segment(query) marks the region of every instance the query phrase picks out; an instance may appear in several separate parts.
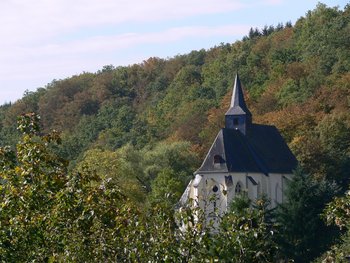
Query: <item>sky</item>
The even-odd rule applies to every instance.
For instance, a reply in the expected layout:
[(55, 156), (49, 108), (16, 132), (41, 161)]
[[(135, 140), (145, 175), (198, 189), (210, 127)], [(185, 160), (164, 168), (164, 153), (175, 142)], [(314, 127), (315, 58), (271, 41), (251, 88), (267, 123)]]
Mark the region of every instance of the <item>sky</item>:
[[(53, 80), (62, 79), (85, 72), (96, 72), (106, 65), (125, 66), (136, 63), (141, 63), (151, 57), (170, 58), (180, 54), (186, 54), (193, 50), (208, 49), (222, 43), (233, 43), (248, 34), (250, 27), (262, 28), (266, 25), (275, 25), (289, 21), (293, 23), (308, 11), (314, 9), (319, 1), (309, 0), (0, 0), (0, 105), (20, 99), (26, 90), (33, 91), (40, 87), (44, 87)], [(345, 0), (325, 0), (320, 1), (330, 7), (337, 6), (342, 9), (349, 2)]]

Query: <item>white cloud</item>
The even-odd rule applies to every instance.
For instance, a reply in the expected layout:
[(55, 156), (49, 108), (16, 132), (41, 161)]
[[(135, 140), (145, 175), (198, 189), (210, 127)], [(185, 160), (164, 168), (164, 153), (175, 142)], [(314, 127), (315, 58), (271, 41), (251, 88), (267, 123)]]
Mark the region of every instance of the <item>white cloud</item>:
[[(118, 52), (122, 53), (124, 49), (128, 49), (136, 45), (141, 46), (147, 44), (165, 44), (179, 41), (183, 39), (196, 38), (201, 39), (216, 36), (233, 36), (231, 37), (240, 36), (248, 32), (250, 26), (240, 25), (225, 25), (223, 26), (212, 27), (204, 26), (182, 27), (172, 28), (157, 32), (137, 33), (133, 33), (111, 36), (102, 36), (58, 44), (52, 44), (35, 46), (21, 47), (14, 48), (11, 52), (0, 54), (0, 61), (7, 62), (0, 65), (0, 78), (6, 78), (10, 75), (14, 75), (18, 77), (22, 77), (22, 71), (26, 71), (31, 72), (31, 69), (38, 68), (41, 63), (46, 68), (52, 68), (46, 65), (60, 64), (63, 58), (72, 63), (77, 60), (84, 60), (84, 57), (92, 56), (95, 54), (105, 54)], [(17, 67), (20, 63), (21, 67)]]
[[(74, 54), (94, 52), (120, 50), (124, 48), (129, 48), (133, 45), (140, 45), (152, 43), (157, 44), (173, 42), (192, 37), (201, 38), (216, 36), (241, 36), (249, 31), (250, 26), (240, 25), (225, 25), (223, 26), (212, 27), (206, 26), (193, 26), (170, 28), (164, 31), (157, 32), (137, 33), (130, 33), (112, 36), (105, 36), (93, 37), (89, 39), (85, 39), (67, 43), (68, 44), (56, 45), (51, 45), (44, 47), (38, 47), (43, 55), (66, 53), (70, 53)], [(31, 51), (25, 51), (25, 53), (31, 53)]]
[(26, 0), (2, 0), (0, 3), (0, 34), (4, 42), (10, 44), (18, 43), (18, 41), (30, 41), (35, 42), (67, 32), (73, 32), (79, 29), (99, 26), (104, 25), (118, 25), (129, 22), (140, 22), (159, 21), (173, 19), (178, 19), (190, 16), (226, 12), (244, 7), (238, 0), (154, 0), (150, 1), (144, 0), (39, 0), (32, 1)]
[[(238, 25), (225, 25), (216, 27), (202, 26), (182, 27), (170, 28), (163, 31), (139, 33), (130, 33), (126, 34), (94, 37), (75, 41), (56, 44), (30, 45), (21, 47), (14, 47), (6, 52), (0, 52), (0, 104), (14, 98), (11, 94), (16, 94), (13, 92), (9, 93), (9, 87), (18, 85), (21, 87), (17, 97), (21, 96), (26, 88), (34, 88), (42, 86), (55, 78), (58, 79), (86, 71), (94, 71), (100, 68), (104, 65), (115, 63), (112, 58), (112, 54), (119, 54), (118, 65), (139, 62), (147, 58), (147, 54), (126, 58), (121, 54), (126, 50), (149, 44), (154, 44), (171, 45), (185, 39), (188, 43), (190, 38), (199, 39), (203, 39), (215, 36), (229, 36), (233, 39), (248, 32), (250, 26)], [(156, 51), (148, 56), (158, 56)], [(169, 56), (176, 55), (169, 53)]]
[[(250, 1), (240, 0), (0, 0), (0, 105), (6, 98), (5, 91), (9, 86), (20, 90), (18, 97), (22, 95), (24, 89), (37, 87), (55, 78), (59, 78), (87, 70), (94, 70), (102, 65), (119, 63), (124, 64), (128, 63), (127, 59), (120, 55), (117, 62), (111, 58), (135, 47), (135, 52), (129, 52), (140, 54), (139, 48), (143, 45), (154, 44), (161, 44), (168, 45), (181, 42), (181, 40), (202, 39), (213, 37), (219, 41), (224, 37), (232, 37), (232, 41), (238, 36), (246, 34), (251, 26), (227, 24), (223, 22), (213, 26), (203, 20), (203, 15), (215, 15), (236, 11), (258, 5), (264, 5), (276, 3), (283, 0), (254, 0)], [(195, 26), (179, 26), (187, 17), (196, 20)], [(107, 35), (102, 34), (105, 27), (116, 29), (114, 34), (109, 31)], [(148, 25), (161, 24), (163, 29), (150, 29)], [(129, 60), (136, 59), (137, 55), (131, 54)], [(84, 39), (79, 37), (80, 34), (85, 35)], [(176, 55), (169, 52), (168, 56)], [(141, 27), (143, 31), (136, 31)]]

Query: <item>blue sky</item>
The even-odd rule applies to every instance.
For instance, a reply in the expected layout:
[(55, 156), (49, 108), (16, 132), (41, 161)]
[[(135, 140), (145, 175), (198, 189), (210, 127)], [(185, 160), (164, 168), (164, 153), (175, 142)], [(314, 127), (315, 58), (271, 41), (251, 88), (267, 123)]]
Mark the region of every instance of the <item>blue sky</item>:
[[(62, 79), (84, 72), (95, 72), (105, 65), (121, 66), (140, 62), (153, 56), (165, 58), (187, 53), (192, 50), (207, 49), (221, 43), (232, 43), (246, 35), (251, 27), (261, 28), (265, 25), (276, 25), (280, 22), (295, 21), (309, 10), (314, 9), (319, 1), (309, 0), (0, 0), (0, 104), (21, 98), (25, 90), (35, 91), (38, 87), (44, 87), (54, 79)], [(349, 2), (344, 0), (325, 0), (320, 2), (332, 7), (337, 6), (342, 8)]]

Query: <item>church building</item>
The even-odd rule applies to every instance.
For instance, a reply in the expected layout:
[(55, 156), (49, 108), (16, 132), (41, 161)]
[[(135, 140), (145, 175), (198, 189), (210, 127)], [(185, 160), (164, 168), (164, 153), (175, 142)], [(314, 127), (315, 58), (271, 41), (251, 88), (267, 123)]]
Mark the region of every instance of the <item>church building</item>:
[(291, 180), (293, 171), (296, 168), (297, 162), (295, 157), (290, 150), (282, 137), (276, 127), (267, 125), (256, 124), (252, 123), (252, 115), (246, 105), (243, 94), (242, 87), (238, 74), (237, 73), (235, 80), (230, 107), (225, 115), (225, 127), (220, 130), (200, 167), (194, 174), (194, 178), (187, 187), (180, 201), (180, 205), (186, 205), (191, 199), (191, 205), (198, 206), (204, 210), (207, 217), (214, 217), (218, 214), (221, 215), (226, 212), (232, 200), (238, 195), (245, 194), (253, 201), (265, 194), (271, 201), (271, 207), (275, 207), (279, 203), (284, 201), (283, 193), (289, 180)]

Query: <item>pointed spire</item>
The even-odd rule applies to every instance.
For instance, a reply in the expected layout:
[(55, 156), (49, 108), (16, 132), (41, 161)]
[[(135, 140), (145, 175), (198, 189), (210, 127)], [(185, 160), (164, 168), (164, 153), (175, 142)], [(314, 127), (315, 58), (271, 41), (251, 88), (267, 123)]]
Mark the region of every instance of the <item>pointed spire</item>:
[(241, 84), (238, 73), (237, 72), (235, 79), (234, 85), (233, 92), (231, 100), (231, 104), (230, 107), (234, 107), (241, 106), (242, 104), (246, 107), (244, 100), (243, 93), (242, 89)]
[(240, 79), (238, 74), (237, 72), (235, 79), (233, 91), (232, 95), (230, 108), (227, 112), (226, 115), (235, 115), (246, 114), (250, 114), (250, 113), (245, 103), (244, 96)]
[(238, 130), (245, 134), (247, 127), (251, 124), (252, 120), (252, 116), (250, 112), (245, 103), (242, 87), (239, 76), (237, 72), (236, 76), (232, 95), (230, 108), (228, 110), (225, 115), (225, 128)]

